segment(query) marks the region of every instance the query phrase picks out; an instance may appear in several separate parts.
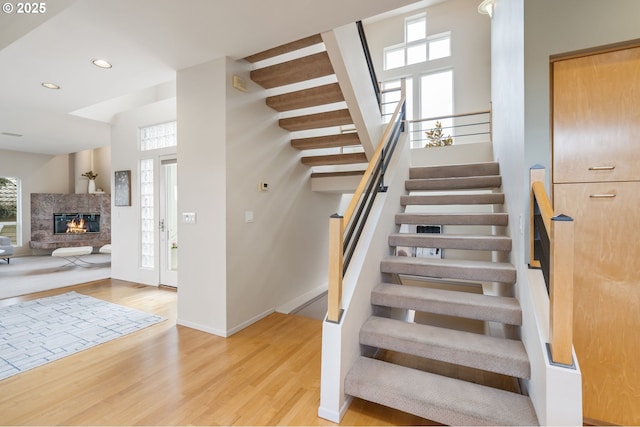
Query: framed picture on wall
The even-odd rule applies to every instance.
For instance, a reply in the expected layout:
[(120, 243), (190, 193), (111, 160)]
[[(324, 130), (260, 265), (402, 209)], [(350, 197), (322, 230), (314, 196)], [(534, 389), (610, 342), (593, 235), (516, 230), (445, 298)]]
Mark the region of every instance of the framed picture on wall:
[(114, 206), (131, 206), (131, 170), (124, 170), (122, 171), (115, 171), (115, 187)]

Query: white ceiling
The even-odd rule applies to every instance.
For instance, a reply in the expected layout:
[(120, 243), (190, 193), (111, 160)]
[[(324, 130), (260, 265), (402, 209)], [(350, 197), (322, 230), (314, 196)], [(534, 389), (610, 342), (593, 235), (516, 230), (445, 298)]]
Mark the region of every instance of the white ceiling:
[[(172, 96), (176, 71), (223, 56), (238, 59), (257, 52), (416, 2), (411, 0), (56, 0), (45, 2), (48, 11), (40, 15), (33, 15), (0, 13), (0, 149), (49, 154), (71, 153), (110, 144), (110, 121), (115, 114), (158, 96)], [(96, 58), (105, 58), (114, 65), (108, 70), (97, 68), (90, 61)], [(44, 89), (41, 82), (52, 82), (61, 86), (60, 90)]]

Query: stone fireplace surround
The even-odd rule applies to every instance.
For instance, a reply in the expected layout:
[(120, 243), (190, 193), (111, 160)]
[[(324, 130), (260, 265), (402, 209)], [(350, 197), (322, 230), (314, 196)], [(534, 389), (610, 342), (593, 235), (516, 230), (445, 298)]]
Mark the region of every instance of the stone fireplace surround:
[[(111, 242), (110, 233), (111, 222), (110, 218), (111, 200), (109, 194), (69, 194), (31, 193), (31, 236), (30, 247), (34, 249), (54, 249), (62, 247), (87, 246), (100, 247)], [(54, 213), (68, 213), (70, 212), (93, 212), (100, 213), (100, 233), (62, 234), (54, 234), (53, 225), (53, 219)]]

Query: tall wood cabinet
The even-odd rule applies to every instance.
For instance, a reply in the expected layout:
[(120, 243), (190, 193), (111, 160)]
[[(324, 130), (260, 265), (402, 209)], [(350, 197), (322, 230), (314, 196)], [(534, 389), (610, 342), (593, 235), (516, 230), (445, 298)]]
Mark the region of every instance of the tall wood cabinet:
[(626, 425), (640, 425), (640, 46), (553, 61), (552, 67), (553, 97), (553, 187), (554, 211), (574, 217), (575, 248), (574, 283), (574, 343), (583, 378), (583, 416), (590, 420)]

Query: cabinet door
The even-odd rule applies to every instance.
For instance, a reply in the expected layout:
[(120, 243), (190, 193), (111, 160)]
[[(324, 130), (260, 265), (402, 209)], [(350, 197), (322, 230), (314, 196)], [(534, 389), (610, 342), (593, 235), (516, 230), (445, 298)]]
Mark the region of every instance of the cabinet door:
[(640, 47), (553, 62), (553, 179), (554, 183), (640, 180), (640, 94)]
[(574, 345), (583, 377), (583, 405), (585, 417), (620, 425), (640, 425), (640, 266), (640, 224), (637, 219), (640, 208), (640, 182), (581, 184), (554, 184), (555, 211), (574, 217), (575, 234), (574, 297)]

